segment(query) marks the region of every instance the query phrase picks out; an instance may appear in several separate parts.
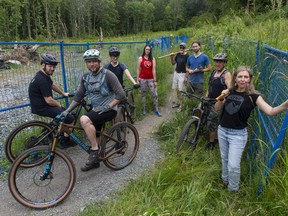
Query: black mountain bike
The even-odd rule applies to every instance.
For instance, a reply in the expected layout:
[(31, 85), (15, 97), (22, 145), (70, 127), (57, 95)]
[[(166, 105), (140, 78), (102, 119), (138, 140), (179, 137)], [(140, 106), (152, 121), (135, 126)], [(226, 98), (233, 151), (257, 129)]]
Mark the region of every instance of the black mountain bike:
[[(52, 142), (47, 146), (37, 146), (27, 150), (15, 159), (11, 167), (9, 174), (8, 183), (10, 191), (15, 199), (20, 203), (30, 208), (41, 209), (54, 206), (61, 202), (69, 195), (73, 188), (76, 180), (76, 171), (75, 166), (71, 158), (63, 151), (55, 147), (65, 132), (86, 152), (90, 154), (90, 146), (85, 144), (69, 129), (72, 128), (75, 130), (84, 130), (80, 127), (67, 125), (58, 116), (54, 121), (57, 128), (57, 132)], [(115, 124), (109, 129), (107, 133), (103, 131), (97, 131), (100, 135), (100, 157), (99, 162), (102, 161), (108, 167), (114, 170), (119, 170), (124, 168), (132, 162), (136, 156), (140, 145), (138, 130), (131, 124), (126, 122), (120, 122)], [(28, 165), (24, 169), (22, 164)], [(50, 131), (46, 136), (49, 136)]]
[(190, 152), (194, 151), (197, 145), (197, 141), (199, 136), (199, 134), (203, 133), (205, 125), (206, 125), (208, 116), (212, 106), (216, 103), (216, 101), (221, 99), (226, 95), (221, 95), (215, 99), (210, 98), (206, 97), (200, 97), (194, 94), (189, 93), (187, 92), (183, 92), (183, 94), (187, 96), (189, 98), (195, 98), (200, 101), (197, 107), (192, 108), (192, 114), (190, 118), (183, 128), (180, 135), (176, 148), (176, 152), (179, 152), (183, 150), (190, 150)]
[(124, 89), (126, 96), (126, 100), (120, 103), (118, 106), (116, 121), (119, 122), (131, 122), (133, 125), (136, 119), (136, 109), (135, 104), (133, 91), (134, 89), (138, 89), (141, 86), (138, 84), (136, 84), (129, 88)]
[[(48, 123), (36, 120), (32, 120), (24, 123), (20, 125), (16, 128), (9, 134), (4, 146), (5, 152), (7, 158), (11, 163), (24, 151), (32, 147), (39, 145), (49, 145), (53, 140), (58, 125), (55, 123), (55, 119)], [(83, 109), (87, 111), (91, 110), (91, 106), (87, 105), (86, 101), (83, 99), (78, 105), (71, 113), (75, 117), (74, 125), (77, 123), (82, 110)], [(71, 97), (74, 95), (72, 94), (69, 96)], [(49, 136), (45, 135), (49, 134)]]

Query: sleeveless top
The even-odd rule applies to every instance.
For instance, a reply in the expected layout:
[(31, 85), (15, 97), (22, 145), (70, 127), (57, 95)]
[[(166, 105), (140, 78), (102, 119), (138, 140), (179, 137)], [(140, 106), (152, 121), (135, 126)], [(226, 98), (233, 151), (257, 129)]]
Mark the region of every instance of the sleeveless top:
[(225, 78), (224, 78), (227, 71), (224, 69), (221, 73), (219, 77), (214, 77), (216, 73), (216, 70), (211, 73), (208, 84), (208, 97), (210, 98), (214, 98), (214, 99), (219, 96), (224, 89), (227, 89), (227, 85), (225, 83)]
[(142, 60), (140, 64), (141, 70), (139, 76), (139, 78), (144, 79), (151, 79), (155, 78), (153, 76), (152, 68), (153, 70), (153, 61), (151, 61), (142, 57)]

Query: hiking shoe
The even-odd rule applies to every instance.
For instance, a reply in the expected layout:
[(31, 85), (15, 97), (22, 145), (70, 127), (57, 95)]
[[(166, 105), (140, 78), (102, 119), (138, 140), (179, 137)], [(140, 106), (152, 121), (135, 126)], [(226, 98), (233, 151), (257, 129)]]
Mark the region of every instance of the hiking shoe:
[(172, 108), (177, 108), (181, 105), (175, 103), (175, 104), (172, 105)]
[(65, 137), (61, 138), (59, 146), (60, 149), (63, 149), (76, 146), (77, 145), (74, 141), (70, 140), (70, 137)]
[(85, 164), (84, 166), (80, 168), (82, 170), (80, 171), (86, 172), (84, 171), (88, 171), (95, 168), (99, 168), (100, 166), (100, 162), (95, 163), (90, 165)]
[(156, 111), (155, 114), (156, 115), (159, 117), (161, 117), (162, 116), (160, 112), (158, 111)]
[(96, 150), (91, 150), (91, 151), (89, 155), (88, 160), (87, 159), (86, 164), (87, 166), (91, 166), (98, 162), (99, 158), (100, 149)]

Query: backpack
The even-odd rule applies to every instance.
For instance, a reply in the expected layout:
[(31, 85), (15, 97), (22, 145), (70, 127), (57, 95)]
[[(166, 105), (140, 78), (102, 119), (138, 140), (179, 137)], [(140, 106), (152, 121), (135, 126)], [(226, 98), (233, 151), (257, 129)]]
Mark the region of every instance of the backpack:
[[(103, 71), (101, 71), (101, 75), (98, 79), (99, 83), (99, 86), (98, 87), (101, 95), (105, 96), (111, 94), (111, 90), (108, 86), (107, 82), (105, 80), (106, 74), (108, 70), (104, 68), (103, 67)], [(87, 90), (88, 88), (89, 82), (90, 81), (86, 79), (89, 77), (89, 73), (88, 73), (84, 75), (83, 74), (84, 85)]]

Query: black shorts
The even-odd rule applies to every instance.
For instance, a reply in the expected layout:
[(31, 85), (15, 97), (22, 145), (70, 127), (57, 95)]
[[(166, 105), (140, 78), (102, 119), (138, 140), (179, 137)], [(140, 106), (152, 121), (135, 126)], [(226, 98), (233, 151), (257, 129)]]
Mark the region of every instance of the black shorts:
[(113, 120), (116, 116), (117, 115), (117, 111), (112, 109), (108, 111), (101, 114), (98, 113), (100, 112), (96, 112), (92, 110), (84, 114), (85, 115), (92, 121), (97, 131), (100, 131), (102, 128), (105, 122)]
[[(59, 115), (64, 111), (66, 110), (64, 108), (56, 107), (52, 107), (46, 106), (48, 107), (41, 107), (37, 108), (37, 112), (34, 112), (34, 114), (36, 114), (40, 116), (51, 117), (49, 118), (54, 118), (58, 115)], [(68, 124), (69, 124), (73, 123), (74, 119), (74, 117), (70, 114), (68, 114), (67, 117), (66, 117), (64, 122)]]

